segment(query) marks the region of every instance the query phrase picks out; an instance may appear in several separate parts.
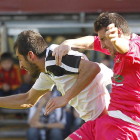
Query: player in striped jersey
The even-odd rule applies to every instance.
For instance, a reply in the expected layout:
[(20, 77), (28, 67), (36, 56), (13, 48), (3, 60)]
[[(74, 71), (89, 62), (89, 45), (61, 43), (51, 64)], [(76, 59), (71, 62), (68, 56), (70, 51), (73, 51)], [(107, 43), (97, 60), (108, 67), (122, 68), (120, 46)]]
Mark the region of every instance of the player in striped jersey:
[(105, 85), (112, 83), (111, 82), (112, 71), (104, 65), (93, 62), (87, 60), (87, 58), (84, 54), (74, 51), (70, 51), (69, 54), (62, 58), (62, 66), (56, 66), (55, 59), (52, 55), (52, 51), (58, 46), (56, 45), (52, 45), (48, 48), (46, 43), (40, 34), (30, 30), (28, 31), (24, 31), (20, 33), (14, 46), (15, 51), (17, 56), (19, 60), (20, 68), (26, 69), (32, 76), (36, 78), (39, 76), (32, 88), (26, 93), (13, 96), (7, 97), (0, 99), (0, 107), (19, 109), (24, 108), (28, 108), (34, 105), (40, 98), (43, 95), (55, 85), (57, 86), (58, 90), (62, 93), (63, 97), (58, 97), (51, 99), (47, 106), (48, 112), (45, 112), (46, 115), (52, 111), (56, 108), (64, 106), (69, 102), (77, 111), (80, 115), (80, 117), (86, 121), (93, 120), (98, 117), (102, 114), (106, 114), (106, 107), (109, 103), (109, 95)]

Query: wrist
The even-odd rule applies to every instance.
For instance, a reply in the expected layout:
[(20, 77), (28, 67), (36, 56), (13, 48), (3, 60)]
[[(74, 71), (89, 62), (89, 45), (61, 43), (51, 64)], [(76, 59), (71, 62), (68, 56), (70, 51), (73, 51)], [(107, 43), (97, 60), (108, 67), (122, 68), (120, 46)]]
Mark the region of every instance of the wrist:
[(67, 40), (64, 42), (64, 45), (67, 45), (69, 47), (69, 51), (70, 51), (73, 45), (73, 40), (71, 39)]
[(67, 102), (68, 103), (71, 99), (71, 95), (70, 97), (68, 93), (63, 96), (63, 97), (66, 103)]

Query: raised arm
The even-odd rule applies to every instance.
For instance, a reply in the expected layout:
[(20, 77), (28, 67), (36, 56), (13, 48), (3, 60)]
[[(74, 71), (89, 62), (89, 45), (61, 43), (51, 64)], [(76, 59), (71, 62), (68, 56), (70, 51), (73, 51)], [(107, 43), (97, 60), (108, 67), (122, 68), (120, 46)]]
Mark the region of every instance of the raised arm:
[(43, 95), (47, 92), (47, 90), (45, 91), (39, 91), (32, 88), (26, 93), (24, 93), (10, 96), (2, 97), (0, 97), (0, 107), (4, 108), (17, 109), (23, 109), (32, 107), (42, 96)]
[(107, 27), (106, 36), (113, 44), (115, 48), (119, 53), (123, 54), (128, 52), (129, 48), (129, 41), (130, 37), (128, 36), (124, 36), (121, 30), (122, 29), (117, 28), (113, 22), (112, 24), (111, 24)]
[(79, 48), (90, 49), (94, 49), (94, 36), (86, 36), (84, 37), (83, 37), (75, 39), (69, 39), (65, 41), (61, 44), (54, 50), (52, 55), (55, 56), (56, 61), (56, 65), (61, 65), (62, 57), (63, 56), (64, 56), (68, 53), (71, 48)]

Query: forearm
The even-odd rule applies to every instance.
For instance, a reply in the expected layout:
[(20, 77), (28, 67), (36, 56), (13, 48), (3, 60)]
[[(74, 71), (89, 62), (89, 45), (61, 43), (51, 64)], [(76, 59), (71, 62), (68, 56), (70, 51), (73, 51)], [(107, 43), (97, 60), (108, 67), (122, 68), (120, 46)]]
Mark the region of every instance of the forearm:
[(80, 48), (89, 49), (93, 49), (94, 48), (93, 45), (94, 40), (94, 36), (86, 36), (84, 37), (83, 37), (75, 39), (69, 39), (64, 42), (64, 44), (71, 46), (73, 48)]
[(27, 97), (27, 93), (22, 93), (24, 94), (12, 95), (13, 96), (0, 97), (0, 107), (4, 108), (17, 109), (23, 109), (28, 108), (32, 106), (29, 102), (28, 104)]
[(89, 85), (93, 80), (99, 72), (100, 70), (100, 68), (97, 63), (91, 62), (92, 61), (87, 61), (88, 64), (87, 65), (82, 67), (80, 71), (77, 79), (73, 86), (67, 91), (65, 95), (64, 95), (66, 100), (69, 101), (74, 97), (77, 95)]
[(108, 40), (109, 39), (111, 41), (115, 48), (119, 53), (123, 54), (127, 52), (128, 52), (129, 48), (129, 43), (130, 35), (127, 35), (127, 36), (123, 34), (121, 29), (114, 26), (116, 25), (114, 23), (110, 23), (112, 24), (108, 25), (107, 30), (105, 34)]
[(111, 42), (114, 44), (114, 45), (116, 49), (119, 53), (123, 54), (127, 52), (128, 52), (129, 48), (129, 40), (124, 38), (118, 38), (114, 41)]

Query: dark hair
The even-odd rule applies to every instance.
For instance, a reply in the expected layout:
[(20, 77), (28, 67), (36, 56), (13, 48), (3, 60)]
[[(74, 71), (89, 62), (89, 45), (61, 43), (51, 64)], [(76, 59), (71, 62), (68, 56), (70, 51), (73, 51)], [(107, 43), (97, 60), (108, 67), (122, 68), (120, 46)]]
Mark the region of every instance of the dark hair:
[(26, 58), (29, 51), (32, 51), (38, 58), (42, 58), (45, 57), (46, 53), (47, 44), (43, 38), (40, 34), (32, 30), (26, 30), (28, 31), (24, 31), (19, 34), (17, 39), (15, 43), (14, 44), (14, 50), (16, 51), (18, 48), (18, 52)]
[(6, 52), (2, 54), (1, 57), (0, 61), (7, 60), (12, 60), (13, 62), (13, 58), (11, 53), (7, 52)]
[(104, 12), (106, 13), (101, 13), (97, 19), (94, 23), (94, 30), (96, 33), (100, 30), (105, 27), (106, 29), (108, 25), (112, 23), (116, 24), (115, 25), (115, 27), (120, 28), (122, 31), (124, 35), (130, 35), (130, 30), (126, 20), (120, 15), (116, 13), (112, 13)]

